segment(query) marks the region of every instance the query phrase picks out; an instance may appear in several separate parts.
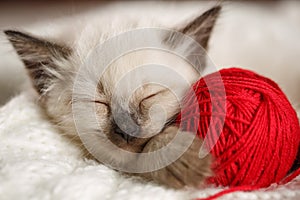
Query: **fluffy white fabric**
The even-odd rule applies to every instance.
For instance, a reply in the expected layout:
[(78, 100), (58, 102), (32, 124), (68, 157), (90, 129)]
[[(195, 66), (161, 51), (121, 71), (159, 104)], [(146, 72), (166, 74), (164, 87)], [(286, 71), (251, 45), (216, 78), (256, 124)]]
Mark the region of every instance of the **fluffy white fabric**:
[[(209, 196), (221, 190), (223, 188), (210, 188), (198, 190), (194, 190), (188, 189), (184, 191), (177, 191), (158, 186), (151, 183), (146, 183), (134, 178), (125, 177), (101, 164), (83, 157), (79, 148), (73, 144), (56, 130), (45, 118), (34, 97), (31, 92), (25, 92), (16, 97), (0, 109), (0, 200), (34, 199), (44, 200), (53, 199), (85, 199), (89, 200), (110, 199), (114, 199), (118, 200), (123, 199), (171, 199), (175, 200), (190, 199)], [(251, 192), (238, 192), (226, 195), (220, 199), (300, 199), (300, 176), (292, 182), (284, 186), (278, 186), (274, 185), (267, 189)]]

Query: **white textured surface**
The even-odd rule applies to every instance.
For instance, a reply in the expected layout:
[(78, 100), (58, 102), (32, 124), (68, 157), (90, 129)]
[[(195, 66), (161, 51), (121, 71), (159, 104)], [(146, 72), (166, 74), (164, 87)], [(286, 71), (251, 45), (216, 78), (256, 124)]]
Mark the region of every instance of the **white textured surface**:
[[(80, 150), (68, 140), (61, 135), (45, 118), (37, 104), (33, 94), (30, 92), (26, 92), (13, 99), (0, 109), (0, 200), (6, 200), (35, 199), (39, 200), (58, 199), (86, 200), (113, 199), (117, 200), (124, 199), (170, 199), (174, 200), (193, 199), (197, 197), (205, 197), (220, 191), (220, 188), (211, 188), (194, 191), (190, 190), (182, 191), (176, 191), (168, 189), (148, 183), (144, 183), (132, 178), (127, 178), (112, 170), (92, 160), (88, 160), (81, 156)], [(237, 192), (222, 197), (221, 199), (246, 199), (244, 200), (269, 199), (300, 199), (300, 176), (298, 179), (284, 186), (279, 187), (275, 185), (266, 190), (251, 192)]]

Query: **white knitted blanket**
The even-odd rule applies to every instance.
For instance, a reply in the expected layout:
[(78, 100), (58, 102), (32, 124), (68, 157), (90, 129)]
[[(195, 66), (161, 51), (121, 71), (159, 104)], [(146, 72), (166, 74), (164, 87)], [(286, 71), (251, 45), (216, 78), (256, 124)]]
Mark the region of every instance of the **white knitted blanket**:
[[(222, 188), (210, 188), (199, 190), (192, 190), (190, 189), (179, 191), (169, 189), (149, 183), (144, 183), (136, 179), (123, 176), (111, 169), (92, 160), (84, 159), (81, 155), (79, 149), (62, 136), (44, 117), (34, 98), (35, 97), (29, 91), (16, 97), (0, 109), (0, 200), (18, 200), (22, 199), (43, 200), (54, 199), (73, 200), (114, 199), (118, 200), (123, 199), (164, 199), (173, 200), (194, 199), (197, 197), (207, 197), (222, 190)], [(300, 177), (298, 177), (288, 184), (283, 186), (272, 185), (270, 188), (251, 192), (237, 192), (226, 195), (219, 199), (273, 199), (300, 199)]]

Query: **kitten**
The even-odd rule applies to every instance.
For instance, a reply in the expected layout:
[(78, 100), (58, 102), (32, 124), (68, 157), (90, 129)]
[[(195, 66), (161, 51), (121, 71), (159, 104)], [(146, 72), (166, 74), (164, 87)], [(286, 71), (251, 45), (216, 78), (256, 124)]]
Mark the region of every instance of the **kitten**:
[[(134, 72), (137, 66), (154, 63), (159, 63), (166, 66), (171, 66), (191, 84), (199, 78), (199, 71), (203, 69), (205, 62), (205, 57), (200, 61), (201, 69), (196, 70), (186, 61), (166, 52), (159, 52), (149, 49), (132, 52), (116, 60), (105, 70), (100, 78), (95, 76), (94, 68), (84, 69), (84, 80), (81, 87), (82, 93), (78, 92), (77, 98), (74, 98), (74, 84), (80, 67), (87, 56), (82, 49), (95, 49), (96, 45), (108, 39), (115, 30), (105, 30), (99, 35), (93, 35), (87, 41), (98, 41), (94, 43), (91, 42), (84, 47), (77, 45), (71, 45), (40, 38), (21, 32), (9, 30), (4, 32), (23, 62), (32, 81), (33, 86), (38, 93), (40, 103), (53, 123), (59, 127), (65, 134), (77, 135), (78, 127), (85, 131), (82, 135), (85, 139), (85, 145), (92, 154), (106, 159), (111, 167), (120, 166), (129, 166), (136, 161), (143, 165), (156, 164), (167, 158), (162, 157), (156, 158), (148, 162), (139, 160), (139, 153), (150, 153), (168, 145), (178, 133), (182, 133), (184, 138), (192, 137), (192, 145), (175, 161), (163, 168), (135, 174), (142, 177), (173, 188), (181, 188), (185, 186), (199, 187), (212, 173), (210, 168), (211, 160), (210, 156), (200, 159), (198, 155), (202, 141), (187, 133), (180, 131), (174, 123), (174, 119), (180, 111), (180, 106), (179, 102), (188, 87), (179, 84), (175, 77), (167, 77), (163, 68), (152, 71), (147, 68)], [(216, 6), (181, 27), (170, 27), (173, 29), (189, 36), (199, 43), (202, 47), (207, 48), (209, 38), (221, 9), (220, 5)], [(188, 44), (176, 41), (174, 35), (158, 34), (153, 41), (164, 45), (171, 49), (183, 49), (186, 57), (195, 52)], [(146, 77), (154, 77), (168, 80), (169, 88), (165, 88), (161, 85), (151, 83)], [(92, 122), (86, 114), (85, 107), (91, 106), (95, 108), (96, 122)], [(98, 68), (104, 68), (98, 58), (104, 55), (93, 54), (89, 58)], [(127, 73), (131, 73), (128, 80), (121, 84), (118, 93), (114, 91), (121, 80)], [(169, 150), (174, 151), (182, 149), (186, 142), (182, 140)], [(72, 107), (80, 104), (78, 113), (81, 117), (74, 119)], [(134, 157), (119, 156), (124, 151), (138, 153)], [(138, 23), (133, 23), (129, 28), (119, 31), (134, 30), (140, 27)], [(116, 45), (127, 45), (126, 40), (121, 40)], [(97, 85), (96, 95), (94, 89), (89, 85)], [(172, 90), (178, 91), (179, 100)], [(110, 27), (116, 27), (113, 23)], [(157, 23), (156, 27), (161, 27)], [(115, 46), (116, 51), (119, 46)]]

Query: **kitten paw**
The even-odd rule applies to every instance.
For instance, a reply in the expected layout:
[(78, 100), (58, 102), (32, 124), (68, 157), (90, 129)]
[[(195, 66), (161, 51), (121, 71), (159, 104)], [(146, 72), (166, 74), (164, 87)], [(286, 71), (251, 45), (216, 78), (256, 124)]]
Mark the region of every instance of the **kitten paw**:
[[(160, 184), (162, 184), (168, 187), (179, 189), (186, 186), (193, 187), (201, 187), (204, 183), (206, 178), (212, 175), (211, 166), (211, 156), (209, 155), (201, 159), (199, 157), (199, 151), (202, 144), (202, 140), (195, 136), (192, 143), (189, 147), (177, 160), (165, 167), (156, 171), (144, 174), (149, 178)], [(144, 152), (149, 152), (157, 150), (169, 143), (176, 134), (179, 128), (175, 127), (169, 127), (162, 133), (158, 135), (149, 142), (144, 149)], [(183, 133), (188, 137), (194, 137), (191, 133)], [(177, 144), (178, 148), (182, 148), (184, 144)]]

